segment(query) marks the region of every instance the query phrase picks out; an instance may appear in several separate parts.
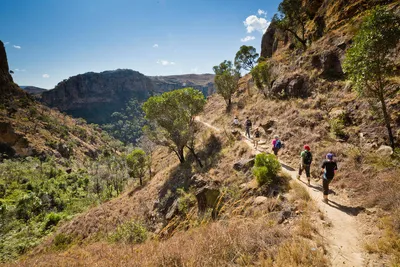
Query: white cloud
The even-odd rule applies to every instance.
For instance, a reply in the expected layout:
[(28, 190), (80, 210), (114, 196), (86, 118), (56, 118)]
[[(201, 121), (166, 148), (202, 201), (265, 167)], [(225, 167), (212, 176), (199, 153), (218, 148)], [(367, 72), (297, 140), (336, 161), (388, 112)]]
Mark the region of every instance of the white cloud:
[(255, 39), (255, 37), (253, 36), (246, 36), (246, 37), (241, 39), (241, 42), (247, 42)]
[(17, 49), (21, 49), (21, 46), (13, 45), (13, 47)]
[(8, 45), (9, 43), (10, 42), (5, 42), (4, 45)]
[(198, 73), (198, 67), (193, 68), (191, 69), (191, 73)]
[(164, 60), (159, 60), (158, 59), (157, 64), (160, 64), (164, 66), (171, 65), (175, 65), (175, 62)]
[(266, 11), (259, 9), (258, 10), (258, 14), (259, 16), (263, 16), (266, 17), (267, 13)]
[(158, 44), (154, 44), (153, 47), (154, 48), (158, 48), (160, 46)]
[(264, 33), (270, 24), (271, 23), (264, 18), (258, 17), (256, 15), (252, 15), (248, 17), (247, 17), (245, 21), (243, 22), (246, 28), (248, 33), (252, 33), (254, 31), (258, 31), (262, 33)]
[(21, 71), (17, 68), (15, 69), (14, 70), (18, 72), (19, 71)]
[(49, 78), (51, 76), (48, 74), (43, 74), (42, 77), (45, 78)]

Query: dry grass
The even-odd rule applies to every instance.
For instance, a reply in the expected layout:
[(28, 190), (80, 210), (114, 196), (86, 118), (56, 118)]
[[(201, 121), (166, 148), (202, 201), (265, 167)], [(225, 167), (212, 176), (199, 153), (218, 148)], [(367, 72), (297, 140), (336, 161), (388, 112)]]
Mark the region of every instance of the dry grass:
[(261, 218), (257, 220), (233, 220), (216, 222), (187, 232), (179, 233), (164, 242), (150, 241), (142, 245), (134, 246), (118, 246), (101, 243), (94, 244), (84, 247), (76, 247), (62, 253), (56, 253), (39, 256), (25, 260), (13, 266), (128, 266), (246, 266), (250, 265), (269, 266), (327, 266), (327, 261), (320, 248), (313, 248), (313, 244), (307, 241), (291, 237), (288, 231), (280, 230), (276, 227), (271, 227)]

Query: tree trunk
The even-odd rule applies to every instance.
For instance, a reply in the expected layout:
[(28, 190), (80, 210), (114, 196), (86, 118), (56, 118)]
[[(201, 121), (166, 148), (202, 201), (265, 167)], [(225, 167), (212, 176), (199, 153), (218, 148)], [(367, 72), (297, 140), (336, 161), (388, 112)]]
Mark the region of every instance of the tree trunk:
[(200, 167), (201, 168), (203, 168), (203, 165), (197, 154), (195, 152), (194, 148), (188, 147), (187, 145), (187, 147), (191, 153), (192, 153)]
[(140, 182), (140, 186), (142, 186), (143, 185), (142, 176), (139, 177)]
[(389, 115), (387, 111), (387, 108), (384, 97), (383, 95), (380, 95), (379, 98), (382, 105), (382, 109), (385, 122), (389, 137), (390, 144), (393, 149), (395, 148), (394, 139), (391, 126), (391, 120)]
[(185, 162), (184, 153), (184, 147), (180, 148), (178, 148), (178, 157), (180, 161), (180, 163), (184, 163)]

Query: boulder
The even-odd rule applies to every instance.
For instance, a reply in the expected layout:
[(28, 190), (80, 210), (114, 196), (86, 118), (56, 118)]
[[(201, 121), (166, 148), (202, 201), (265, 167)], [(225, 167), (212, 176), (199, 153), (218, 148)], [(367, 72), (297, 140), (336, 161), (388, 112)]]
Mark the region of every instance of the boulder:
[(273, 127), (275, 125), (276, 121), (272, 120), (270, 120), (265, 123), (260, 123), (260, 127), (263, 128), (264, 132), (267, 134), (269, 134), (273, 132), (273, 129), (270, 127)]
[(253, 202), (255, 205), (259, 205), (263, 204), (267, 202), (268, 198), (264, 196), (259, 196), (255, 198)]
[(320, 69), (322, 70), (321, 74), (323, 77), (330, 78), (340, 78), (344, 75), (341, 63), (337, 49), (332, 50), (326, 51), (320, 54), (314, 55), (311, 58), (311, 63), (314, 68)]
[(388, 157), (392, 155), (393, 154), (393, 150), (392, 147), (383, 145), (381, 146), (380, 146), (376, 152), (380, 155), (384, 157)]
[(195, 195), (197, 200), (198, 206), (198, 210), (200, 213), (204, 213), (208, 209), (215, 209), (220, 193), (219, 189), (216, 187), (207, 185), (197, 190)]
[(166, 214), (165, 218), (168, 220), (169, 220), (175, 216), (178, 212), (178, 204), (179, 200), (177, 198), (169, 208)]
[(306, 80), (304, 76), (299, 74), (295, 74), (290, 76), (286, 76), (284, 75), (279, 77), (274, 83), (271, 90), (271, 93), (276, 96), (285, 97), (305, 97), (309, 95), (309, 89), (306, 83)]
[(286, 210), (284, 210), (279, 213), (278, 218), (278, 224), (279, 224), (283, 223), (286, 219), (290, 218), (292, 214), (292, 211), (288, 209)]
[(255, 162), (255, 158), (251, 158), (249, 159), (242, 159), (234, 164), (233, 167), (235, 170), (240, 171), (246, 172), (248, 170), (253, 167)]

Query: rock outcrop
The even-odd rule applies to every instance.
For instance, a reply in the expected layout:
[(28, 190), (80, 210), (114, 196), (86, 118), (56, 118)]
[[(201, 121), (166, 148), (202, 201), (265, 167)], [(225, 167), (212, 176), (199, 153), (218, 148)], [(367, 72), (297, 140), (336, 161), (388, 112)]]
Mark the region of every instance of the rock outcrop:
[(139, 102), (144, 101), (152, 95), (186, 87), (192, 87), (203, 92), (206, 96), (214, 91), (213, 78), (212, 74), (198, 75), (160, 76), (148, 77), (136, 71), (125, 69), (119, 69), (112, 71), (106, 71), (99, 73), (95, 73), (91, 72), (71, 77), (59, 83), (54, 89), (46, 91), (41, 94), (41, 101), (45, 104), (51, 107), (55, 107), (64, 112), (72, 116), (85, 118), (89, 122), (101, 124), (108, 122), (112, 113), (120, 110), (125, 107), (126, 102), (132, 98), (136, 98)]

